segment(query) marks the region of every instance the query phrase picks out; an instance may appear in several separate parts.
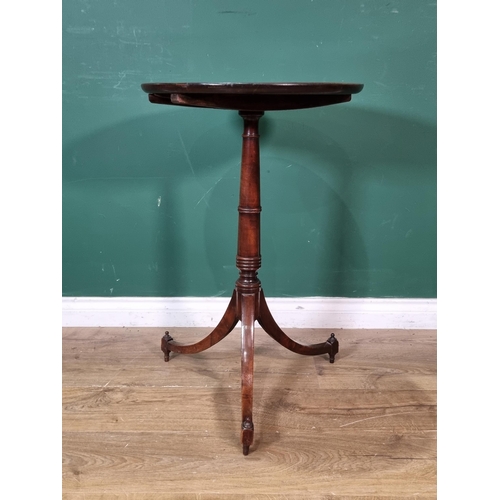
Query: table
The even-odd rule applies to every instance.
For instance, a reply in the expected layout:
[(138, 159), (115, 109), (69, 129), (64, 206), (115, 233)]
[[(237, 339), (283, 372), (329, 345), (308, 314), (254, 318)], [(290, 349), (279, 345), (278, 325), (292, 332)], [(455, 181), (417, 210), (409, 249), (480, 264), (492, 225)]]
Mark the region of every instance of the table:
[(211, 333), (200, 341), (190, 345), (182, 345), (175, 342), (167, 331), (162, 339), (161, 346), (165, 361), (169, 361), (171, 352), (186, 354), (199, 353), (216, 344), (228, 335), (241, 320), (242, 336), (241, 365), (242, 418), (241, 441), (244, 455), (248, 455), (253, 440), (254, 428), (252, 415), (253, 403), (254, 328), (256, 320), (268, 335), (289, 350), (302, 355), (314, 355), (327, 354), (332, 364), (340, 347), (333, 332), (325, 342), (312, 345), (303, 345), (294, 341), (284, 333), (273, 318), (266, 301), (257, 272), (261, 265), (260, 242), (260, 169), (258, 124), (265, 111), (278, 111), (326, 106), (351, 101), (351, 95), (362, 91), (363, 84), (335, 83), (146, 83), (141, 86), (148, 95), (151, 103), (179, 106), (236, 110), (243, 119), (243, 136), (239, 202), (239, 211), (236, 264), (239, 274), (231, 299), (222, 319)]

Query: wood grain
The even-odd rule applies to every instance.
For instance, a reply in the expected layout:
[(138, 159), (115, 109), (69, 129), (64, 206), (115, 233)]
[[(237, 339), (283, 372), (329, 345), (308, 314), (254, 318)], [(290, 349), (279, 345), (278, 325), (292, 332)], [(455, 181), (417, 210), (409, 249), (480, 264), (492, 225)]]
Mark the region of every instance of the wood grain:
[[(143, 499), (310, 499), (389, 500), (409, 498), (436, 499), (436, 334), (429, 331), (335, 331), (342, 347), (333, 366), (328, 363), (328, 356), (304, 357), (287, 352), (257, 328), (256, 333), (254, 420), (256, 427), (251, 455), (243, 458), (239, 441), (240, 387), (240, 338), (236, 331), (207, 352), (191, 355), (172, 355), (171, 361), (165, 364), (160, 349), (161, 329), (78, 329), (63, 330), (63, 498), (67, 500)], [(304, 343), (315, 343), (327, 337), (328, 330), (290, 330), (290, 336)], [(210, 329), (170, 329), (172, 336), (185, 343), (202, 338)]]
[(312, 498), (316, 500), (400, 500), (408, 499), (431, 500), (437, 498), (434, 496), (417, 496), (413, 495), (409, 496), (361, 496), (325, 494), (283, 494), (242, 494), (236, 493), (232, 494), (216, 493), (218, 494), (206, 493), (196, 493), (192, 494), (178, 493), (171, 494), (167, 493), (86, 493), (63, 493), (63, 500), (171, 500), (261, 500), (308, 500)]

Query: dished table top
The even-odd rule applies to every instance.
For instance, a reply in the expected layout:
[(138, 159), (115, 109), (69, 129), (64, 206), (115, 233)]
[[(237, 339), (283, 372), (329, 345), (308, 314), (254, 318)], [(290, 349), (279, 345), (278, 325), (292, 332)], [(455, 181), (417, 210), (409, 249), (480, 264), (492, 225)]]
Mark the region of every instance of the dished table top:
[(259, 111), (297, 109), (329, 105), (349, 101), (352, 95), (360, 92), (363, 88), (363, 84), (349, 83), (307, 82), (284, 83), (193, 83), (145, 83), (141, 85), (142, 90), (149, 94), (150, 101), (154, 103), (196, 107), (204, 107), (222, 109), (231, 109), (243, 111)]

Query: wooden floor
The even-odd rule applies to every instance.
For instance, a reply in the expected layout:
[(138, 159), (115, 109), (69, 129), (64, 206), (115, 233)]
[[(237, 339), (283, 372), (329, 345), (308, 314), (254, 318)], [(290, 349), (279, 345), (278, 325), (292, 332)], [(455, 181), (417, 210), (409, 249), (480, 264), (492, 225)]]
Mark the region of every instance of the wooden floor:
[[(409, 498), (436, 499), (436, 332), (427, 330), (336, 330), (341, 350), (332, 366), (326, 356), (308, 357), (288, 352), (259, 329), (256, 333), (254, 419), (256, 439), (247, 458), (242, 455), (240, 440), (240, 335), (238, 329), (210, 350), (194, 355), (171, 355), (171, 361), (165, 364), (160, 347), (162, 328), (71, 328), (63, 330), (63, 500), (128, 499), (132, 500), (189, 499), (292, 499), (399, 500)], [(287, 330), (292, 338), (307, 344), (327, 340), (330, 330)], [(178, 342), (190, 342), (202, 337), (209, 329), (173, 329), (169, 332)]]

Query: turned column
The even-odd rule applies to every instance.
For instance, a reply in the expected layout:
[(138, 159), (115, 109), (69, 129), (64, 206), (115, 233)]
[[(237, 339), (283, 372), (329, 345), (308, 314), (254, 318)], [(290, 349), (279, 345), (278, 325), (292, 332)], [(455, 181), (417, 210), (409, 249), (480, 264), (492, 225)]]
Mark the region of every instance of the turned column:
[(236, 289), (242, 293), (258, 293), (260, 282), (257, 277), (257, 271), (261, 266), (260, 243), (260, 213), (262, 209), (260, 203), (260, 170), (258, 120), (263, 116), (264, 112), (247, 112), (239, 111), (244, 121), (240, 183), (238, 234), (238, 241), (236, 263), (240, 276), (236, 283)]

